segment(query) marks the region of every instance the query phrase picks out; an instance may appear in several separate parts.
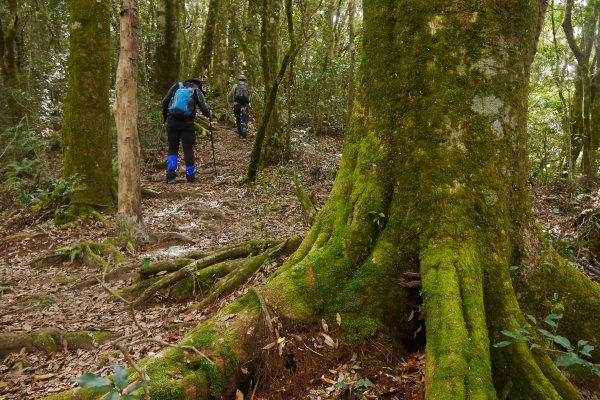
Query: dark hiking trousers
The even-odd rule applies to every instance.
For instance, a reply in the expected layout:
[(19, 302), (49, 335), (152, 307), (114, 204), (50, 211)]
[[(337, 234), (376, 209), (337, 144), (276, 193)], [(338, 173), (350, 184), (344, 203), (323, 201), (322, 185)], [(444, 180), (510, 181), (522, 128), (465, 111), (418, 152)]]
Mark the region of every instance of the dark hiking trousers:
[(247, 111), (243, 109), (248, 106), (240, 104), (235, 104), (233, 108), (234, 115), (236, 120), (237, 130), (238, 134), (240, 138), (247, 138), (247, 121), (243, 120), (248, 118)]
[[(193, 147), (196, 141), (194, 124), (192, 118), (180, 119), (169, 117), (167, 121), (168, 145), (168, 155), (177, 157), (179, 149), (179, 142), (182, 141), (184, 156), (184, 160), (186, 167), (186, 174), (194, 174), (194, 160), (195, 162)], [(174, 168), (169, 167), (169, 169), (176, 169), (176, 163)]]

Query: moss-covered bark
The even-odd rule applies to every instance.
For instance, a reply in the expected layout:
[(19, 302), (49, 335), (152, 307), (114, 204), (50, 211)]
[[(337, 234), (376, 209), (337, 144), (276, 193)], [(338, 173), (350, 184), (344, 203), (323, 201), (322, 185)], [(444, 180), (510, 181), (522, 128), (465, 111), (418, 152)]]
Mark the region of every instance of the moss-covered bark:
[(110, 9), (108, 0), (90, 2), (86, 0), (74, 0), (69, 3), (70, 17), (70, 39), (69, 80), (61, 131), (64, 145), (64, 177), (80, 175), (83, 179), (71, 197), (71, 208), (67, 214), (75, 218), (81, 214), (89, 213), (89, 206), (113, 206), (112, 147), (111, 124), (109, 106), (111, 44), (110, 37)]
[(509, 266), (525, 252), (524, 227), (531, 218), (526, 187), (526, 107), (528, 76), (544, 6), (543, 2), (507, 1), (500, 6), (494, 1), (431, 3), (431, 1), (375, 1), (366, 3), (361, 86), (347, 138), (343, 160), (332, 193), (299, 251), (264, 290), (265, 297), (298, 318), (340, 312), (345, 325), (362, 336), (378, 329), (401, 333), (406, 294), (396, 284), (403, 271), (421, 269), (427, 329), (427, 397), (436, 399), (495, 398), (504, 390), (513, 398), (580, 398), (576, 391), (545, 356), (531, 353), (526, 344), (495, 349), (491, 345), (504, 339), (499, 331), (515, 329), (514, 321), (524, 322), (509, 276)]
[(173, 83), (181, 79), (180, 72), (180, 65), (181, 61), (180, 52), (180, 14), (181, 0), (157, 0), (157, 28), (159, 32), (159, 40), (156, 51), (154, 62), (154, 82), (156, 94), (160, 96), (164, 96)]
[(2, 26), (3, 21), (0, 21), (0, 64), (4, 86), (6, 90), (6, 98), (12, 124), (17, 124), (25, 111), (21, 101), (17, 97), (16, 91), (19, 87), (19, 78), (17, 60), (17, 37), (19, 26), (19, 16), (18, 14), (19, 4), (17, 0), (8, 0), (8, 9), (9, 13), (8, 20), (6, 27)]
[(193, 67), (194, 76), (210, 75), (210, 70), (214, 44), (214, 36), (217, 17), (217, 13), (219, 6), (219, 0), (210, 0), (206, 22), (204, 26), (204, 31), (201, 46), (194, 63), (194, 69)]

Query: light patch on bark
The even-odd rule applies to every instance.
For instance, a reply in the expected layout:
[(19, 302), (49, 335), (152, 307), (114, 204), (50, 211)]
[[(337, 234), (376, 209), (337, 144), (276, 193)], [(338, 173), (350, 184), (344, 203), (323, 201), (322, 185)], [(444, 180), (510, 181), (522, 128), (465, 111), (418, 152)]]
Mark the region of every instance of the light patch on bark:
[(443, 17), (441, 16), (436, 16), (431, 20), (430, 20), (428, 24), (430, 29), (431, 35), (434, 36), (441, 27), (443, 22)]
[(453, 185), (449, 190), (449, 192), (453, 194), (458, 193), (464, 190), (465, 186), (466, 185), (456, 180), (453, 181)]
[(477, 71), (483, 74), (486, 79), (490, 79), (496, 76), (500, 67), (498, 63), (495, 59), (489, 57), (481, 59), (475, 63), (471, 66), (471, 70)]
[(72, 29), (74, 30), (79, 28), (83, 25), (78, 21), (74, 21), (72, 24)]
[(487, 96), (482, 98), (477, 94), (473, 99), (472, 105), (471, 109), (478, 114), (482, 114), (486, 116), (490, 116), (498, 114), (500, 110), (504, 105), (504, 102), (498, 98), (494, 96)]
[(504, 137), (504, 130), (500, 121), (499, 120), (495, 120), (491, 125), (491, 127), (495, 134), (500, 138)]
[(485, 203), (490, 206), (492, 206), (498, 203), (499, 198), (496, 192), (491, 190), (489, 191), (485, 191), (483, 194)]
[(509, 127), (513, 129), (516, 129), (517, 125), (517, 121), (513, 114), (512, 116), (510, 105), (507, 105), (504, 110), (503, 113), (502, 121), (504, 125)]
[(446, 142), (446, 146), (450, 149), (458, 149), (462, 151), (466, 151), (466, 147), (462, 141), (463, 136), (464, 132), (464, 129), (460, 124), (456, 130), (449, 124), (447, 124), (446, 127), (450, 134), (449, 138)]

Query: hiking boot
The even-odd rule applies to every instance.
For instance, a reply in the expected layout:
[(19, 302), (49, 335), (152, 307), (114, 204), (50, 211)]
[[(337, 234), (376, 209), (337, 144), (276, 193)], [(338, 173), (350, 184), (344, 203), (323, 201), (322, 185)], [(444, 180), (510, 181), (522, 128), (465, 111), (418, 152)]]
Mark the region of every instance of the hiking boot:
[(176, 177), (176, 172), (173, 170), (167, 170), (166, 176), (164, 182), (168, 184), (170, 184), (175, 183)]
[(195, 174), (186, 174), (186, 178), (187, 182), (191, 183), (195, 182)]

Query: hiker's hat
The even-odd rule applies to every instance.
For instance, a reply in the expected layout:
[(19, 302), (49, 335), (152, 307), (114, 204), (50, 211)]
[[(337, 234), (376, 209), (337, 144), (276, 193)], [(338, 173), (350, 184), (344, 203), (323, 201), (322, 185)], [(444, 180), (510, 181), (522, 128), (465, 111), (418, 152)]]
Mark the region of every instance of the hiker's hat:
[(199, 89), (201, 90), (204, 95), (206, 92), (203, 87), (202, 81), (198, 78), (191, 78), (186, 81), (186, 82), (190, 82), (195, 84), (198, 85)]

